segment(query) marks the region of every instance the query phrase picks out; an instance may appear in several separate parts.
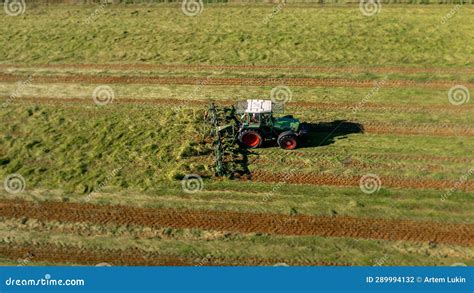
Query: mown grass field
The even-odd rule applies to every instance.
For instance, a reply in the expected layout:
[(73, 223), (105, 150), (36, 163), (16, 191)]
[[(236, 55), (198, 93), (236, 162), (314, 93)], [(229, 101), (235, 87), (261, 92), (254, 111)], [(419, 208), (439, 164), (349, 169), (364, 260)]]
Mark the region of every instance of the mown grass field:
[[(288, 5), (265, 24), (264, 19), (273, 13), (276, 7), (271, 6), (265, 7), (205, 7), (200, 17), (188, 17), (177, 7), (131, 7), (116, 9), (112, 6), (94, 15), (95, 7), (40, 7), (33, 9), (20, 18), (6, 17), (0, 30), (3, 37), (0, 44), (2, 51), (1, 61), (7, 63), (15, 62), (28, 63), (166, 63), (187, 64), (191, 63), (228, 64), (338, 65), (409, 66), (473, 66), (473, 34), (468, 21), (474, 10), (470, 5), (465, 5), (443, 26), (443, 17), (454, 8), (450, 5), (417, 5), (384, 7), (384, 11), (374, 17), (366, 17), (360, 13), (358, 6), (341, 7), (301, 8)], [(94, 13), (93, 22), (87, 25), (87, 18)]]
[[(200, 16), (186, 17), (177, 6), (109, 6), (89, 24), (84, 23), (96, 6), (51, 6), (30, 8), (23, 16), (2, 18), (0, 52), (0, 176), (3, 182), (10, 174), (20, 174), (26, 181), (20, 193), (0, 190), (0, 262), (5, 265), (94, 264), (106, 261), (113, 265), (142, 264), (163, 264), (149, 254), (190, 260), (187, 265), (227, 264), (354, 265), (474, 265), (474, 200), (472, 175), (474, 139), (472, 99), (461, 105), (452, 105), (447, 95), (453, 86), (462, 85), (474, 92), (474, 36), (467, 20), (474, 15), (474, 8), (464, 4), (449, 21), (442, 22), (452, 5), (386, 5), (376, 16), (366, 17), (354, 6), (299, 7), (287, 5), (266, 23), (262, 21), (276, 9), (271, 6), (206, 6)], [(237, 212), (244, 217), (253, 214), (296, 217), (312, 216), (327, 219), (377, 219), (426, 223), (443, 228), (465, 227), (458, 243), (435, 228), (431, 238), (416, 238), (408, 227), (407, 236), (390, 237), (399, 227), (393, 227), (371, 237), (361, 236), (348, 225), (346, 237), (322, 234), (298, 235), (296, 228), (287, 234), (241, 229), (207, 229), (188, 223), (182, 227), (179, 219), (170, 225), (139, 225), (97, 217), (97, 222), (61, 220), (46, 208), (43, 215), (19, 208), (23, 203), (12, 200), (108, 205), (112, 216), (115, 205), (152, 209), (152, 218), (166, 209), (176, 209), (186, 215), (191, 211)], [(240, 178), (214, 177), (212, 148), (204, 115), (208, 104), (228, 105), (247, 98), (271, 98), (271, 90), (278, 85), (304, 78), (319, 82), (315, 85), (291, 85), (286, 112), (316, 126), (306, 145), (292, 153), (273, 147), (252, 150), (236, 166), (250, 171)], [(74, 257), (54, 258), (38, 250), (57, 247), (92, 255), (87, 262)], [(98, 107), (91, 96), (99, 85), (108, 85), (115, 95), (112, 102)], [(359, 186), (359, 178), (372, 173), (381, 179), (380, 190), (368, 195)], [(192, 194), (183, 190), (181, 178), (190, 173), (202, 176), (202, 189)], [(249, 78), (264, 81), (278, 80), (275, 85), (239, 82)], [(212, 80), (237, 79), (238, 83), (214, 85)], [(168, 82), (143, 81), (145, 77), (174, 78)], [(118, 76), (122, 82), (102, 83), (95, 80)], [(108, 257), (118, 251), (125, 253), (121, 260)], [(344, 82), (343, 86), (329, 82), (334, 79)], [(87, 205), (91, 215), (99, 212)], [(190, 83), (179, 82), (192, 77)]]

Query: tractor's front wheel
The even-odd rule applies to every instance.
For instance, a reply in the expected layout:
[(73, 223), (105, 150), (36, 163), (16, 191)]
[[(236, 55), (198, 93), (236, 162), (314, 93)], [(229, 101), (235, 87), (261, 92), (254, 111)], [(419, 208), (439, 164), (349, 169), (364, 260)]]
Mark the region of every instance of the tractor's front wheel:
[(290, 150), (292, 150), (296, 148), (298, 144), (296, 135), (293, 133), (287, 133), (283, 132), (285, 133), (280, 134), (277, 141), (278, 145), (283, 149)]
[(252, 130), (246, 130), (248, 131), (243, 131), (239, 136), (239, 141), (240, 141), (242, 145), (248, 148), (256, 148), (260, 146), (261, 146), (263, 140), (261, 135), (257, 132)]

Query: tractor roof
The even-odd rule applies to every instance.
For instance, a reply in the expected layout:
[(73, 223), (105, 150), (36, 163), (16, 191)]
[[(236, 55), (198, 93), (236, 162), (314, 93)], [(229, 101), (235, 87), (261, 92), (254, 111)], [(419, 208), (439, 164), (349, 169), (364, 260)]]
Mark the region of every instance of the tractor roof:
[(282, 105), (277, 104), (275, 103), (271, 100), (253, 99), (249, 99), (244, 101), (239, 101), (237, 105), (237, 112), (240, 113), (267, 113), (278, 112), (282, 111)]
[(253, 100), (247, 100), (247, 107), (245, 111), (245, 112), (250, 113), (268, 113), (272, 112), (272, 104), (271, 100), (257, 100), (251, 99)]

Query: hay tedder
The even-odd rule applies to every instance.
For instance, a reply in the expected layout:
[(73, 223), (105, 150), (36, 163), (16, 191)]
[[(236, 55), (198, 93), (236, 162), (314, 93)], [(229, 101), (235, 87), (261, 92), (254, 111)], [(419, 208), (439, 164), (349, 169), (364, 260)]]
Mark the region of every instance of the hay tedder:
[(212, 103), (207, 115), (213, 127), (211, 133), (216, 138), (215, 142), (216, 172), (218, 174), (223, 173), (223, 157), (226, 148), (237, 143), (240, 148), (257, 148), (267, 144), (275, 143), (283, 149), (288, 150), (292, 150), (298, 147), (303, 141), (305, 136), (309, 130), (307, 125), (290, 115), (275, 118), (274, 114), (280, 114), (284, 112), (284, 105), (280, 103), (276, 103), (269, 100), (252, 100), (240, 101), (236, 105), (229, 108), (225, 108), (221, 111)]

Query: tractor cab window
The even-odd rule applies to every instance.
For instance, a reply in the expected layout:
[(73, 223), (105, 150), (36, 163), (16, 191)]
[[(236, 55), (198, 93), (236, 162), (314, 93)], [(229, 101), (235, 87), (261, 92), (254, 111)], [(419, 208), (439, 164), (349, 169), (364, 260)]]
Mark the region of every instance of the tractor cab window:
[(241, 118), (241, 120), (242, 122), (247, 124), (250, 125), (260, 124), (260, 115), (256, 113), (245, 113)]
[(262, 122), (262, 124), (266, 125), (270, 125), (274, 124), (272, 122), (272, 118), (271, 114), (262, 114), (261, 120)]
[(250, 118), (249, 119), (249, 114), (245, 113), (247, 114), (243, 114), (240, 118), (241, 123), (248, 124), (249, 124)]
[(250, 123), (253, 124), (259, 124), (260, 122), (260, 115), (259, 115), (255, 113), (253, 113), (252, 115), (251, 113), (250, 119)]
[(268, 119), (269, 118), (264, 115), (263, 115), (260, 113), (245, 113), (245, 114), (241, 116), (241, 122), (245, 124), (252, 125), (260, 126), (261, 122), (266, 123), (266, 119)]

